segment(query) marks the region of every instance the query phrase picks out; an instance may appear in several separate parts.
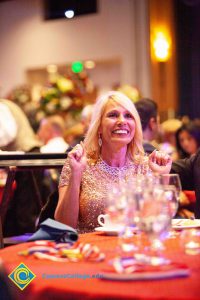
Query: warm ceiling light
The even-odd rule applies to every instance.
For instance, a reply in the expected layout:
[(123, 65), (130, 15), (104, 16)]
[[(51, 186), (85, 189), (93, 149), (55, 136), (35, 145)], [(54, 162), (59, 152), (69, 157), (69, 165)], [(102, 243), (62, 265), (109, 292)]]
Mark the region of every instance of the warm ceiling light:
[(153, 40), (153, 48), (155, 57), (157, 61), (161, 62), (165, 62), (169, 59), (170, 55), (170, 42), (167, 36), (164, 32), (160, 31), (158, 31), (155, 35), (154, 39)]
[(85, 68), (89, 69), (93, 69), (95, 66), (96, 65), (94, 61), (90, 60), (88, 60), (84, 62), (84, 64)]

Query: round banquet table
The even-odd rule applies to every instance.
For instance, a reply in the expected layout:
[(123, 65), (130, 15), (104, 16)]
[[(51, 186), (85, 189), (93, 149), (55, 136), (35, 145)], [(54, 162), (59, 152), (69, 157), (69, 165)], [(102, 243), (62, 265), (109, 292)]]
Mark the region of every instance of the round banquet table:
[(44, 274), (87, 274), (91, 275), (96, 274), (100, 274), (108, 265), (108, 261), (114, 254), (117, 244), (117, 237), (113, 236), (107, 236), (97, 232), (95, 233), (83, 234), (78, 238), (82, 242), (97, 245), (106, 255), (105, 261), (101, 262), (54, 262), (46, 260), (41, 260), (37, 259), (32, 256), (19, 256), (17, 252), (27, 249), (30, 243), (25, 243), (7, 247), (0, 251), (0, 255), (6, 270), (7, 274), (13, 271), (20, 263), (24, 263), (37, 277), (22, 291), (8, 278), (9, 285), (13, 291), (16, 299), (25, 300), (36, 300), (87, 299), (164, 299), (200, 299), (200, 255), (186, 255), (180, 247), (179, 238), (171, 239), (166, 242), (166, 255), (174, 261), (187, 264), (191, 272), (189, 277), (157, 280), (137, 281), (122, 281), (104, 280), (96, 278), (85, 279), (75, 278), (55, 278), (47, 279)]

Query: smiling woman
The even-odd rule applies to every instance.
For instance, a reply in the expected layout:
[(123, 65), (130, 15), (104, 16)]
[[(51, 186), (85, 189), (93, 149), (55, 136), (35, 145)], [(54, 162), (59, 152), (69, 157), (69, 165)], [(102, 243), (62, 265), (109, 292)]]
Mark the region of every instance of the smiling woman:
[[(68, 158), (62, 170), (59, 187), (59, 199), (55, 214), (55, 218), (59, 221), (76, 228), (82, 232), (93, 231), (98, 224), (97, 219), (98, 215), (104, 213), (107, 194), (112, 185), (119, 184), (121, 180), (127, 180), (139, 173), (145, 174), (151, 170), (162, 173), (169, 172), (171, 165), (171, 161), (169, 157), (161, 156), (156, 153), (152, 153), (149, 157), (149, 166), (143, 163), (142, 130), (139, 116), (133, 102), (127, 97), (121, 93), (112, 91), (99, 98), (95, 105), (91, 122), (84, 143), (78, 145), (68, 154)], [(141, 157), (140, 163), (145, 168), (141, 168), (135, 158), (138, 153)]]
[[(102, 149), (102, 155), (106, 161), (110, 160), (110, 156), (109, 152), (112, 151), (113, 146), (121, 151), (127, 151), (127, 145), (133, 140), (135, 133), (135, 129), (136, 123), (134, 117), (127, 109), (122, 106), (118, 104), (112, 99), (107, 106), (102, 118), (102, 123), (99, 129), (99, 136), (102, 140), (102, 144), (105, 146)], [(124, 161), (120, 162), (118, 163), (124, 165)], [(123, 154), (118, 156), (125, 158)]]

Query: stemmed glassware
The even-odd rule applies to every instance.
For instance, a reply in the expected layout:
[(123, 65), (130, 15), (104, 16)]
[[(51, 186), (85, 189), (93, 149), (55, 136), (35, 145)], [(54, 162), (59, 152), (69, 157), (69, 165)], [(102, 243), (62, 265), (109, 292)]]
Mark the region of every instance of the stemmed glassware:
[(127, 201), (126, 194), (126, 190), (124, 189), (122, 184), (113, 184), (110, 188), (107, 195), (107, 201), (105, 210), (106, 214), (108, 214), (110, 219), (110, 223), (118, 227), (123, 227), (125, 223), (125, 212), (127, 208)]
[(163, 189), (169, 208), (171, 219), (175, 217), (178, 209), (179, 204), (178, 201), (177, 190), (175, 186), (171, 185), (165, 185), (164, 184)]
[(143, 196), (143, 203), (140, 209), (139, 219), (138, 226), (141, 230), (141, 231), (145, 233), (148, 238), (150, 242), (150, 246), (145, 249), (147, 249), (146, 260), (150, 264), (157, 265), (169, 262), (161, 254), (161, 252), (164, 248), (162, 241), (169, 229), (171, 221), (171, 217), (169, 208), (164, 191), (161, 185), (153, 188), (153, 190), (148, 188), (144, 191)]
[(160, 184), (164, 186), (168, 186), (173, 187), (171, 186), (175, 187), (176, 191), (176, 198), (179, 204), (180, 198), (180, 196), (182, 189), (180, 178), (178, 174), (163, 174), (161, 175), (160, 176)]
[[(160, 183), (163, 187), (168, 204), (170, 208), (171, 217), (172, 219), (177, 216), (176, 215), (179, 207), (180, 199), (180, 197), (182, 189), (180, 178), (178, 174), (164, 174), (160, 176)], [(176, 236), (175, 232), (173, 230), (169, 232), (168, 238), (175, 238)]]
[(118, 233), (118, 250), (117, 248), (118, 255), (122, 255), (127, 253), (129, 254), (137, 249), (136, 245), (134, 245), (132, 241), (133, 233), (132, 227), (133, 225), (133, 218), (135, 210), (135, 202), (131, 195), (128, 183), (122, 180), (117, 184), (111, 186), (107, 195), (107, 200), (105, 212), (109, 215), (111, 224), (115, 226), (116, 230)]
[[(174, 178), (178, 176), (164, 176), (162, 177), (152, 174), (145, 175), (139, 174), (127, 182), (121, 180), (117, 185), (113, 185), (109, 190), (107, 197), (106, 213), (110, 216), (111, 223), (118, 225), (118, 246), (117, 253), (118, 257), (125, 256), (133, 256), (142, 263), (153, 265), (161, 265), (170, 262), (162, 255), (164, 247), (162, 240), (167, 237), (171, 223), (171, 219), (176, 213), (178, 205), (179, 193), (181, 189), (180, 181)], [(140, 231), (138, 235), (140, 241), (141, 233), (142, 231), (150, 242), (150, 247), (144, 247), (143, 239), (140, 244), (136, 244), (133, 238), (134, 230), (137, 226)]]

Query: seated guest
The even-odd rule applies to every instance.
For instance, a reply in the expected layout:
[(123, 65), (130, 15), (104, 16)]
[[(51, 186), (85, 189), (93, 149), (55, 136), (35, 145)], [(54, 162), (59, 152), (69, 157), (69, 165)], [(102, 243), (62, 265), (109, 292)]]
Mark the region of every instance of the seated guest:
[(29, 122), (27, 117), (20, 107), (13, 102), (9, 100), (5, 99), (0, 99), (0, 149), (6, 151), (17, 151), (32, 152), (39, 149), (42, 144), (41, 143), (36, 136)]
[[(139, 116), (133, 102), (126, 96), (118, 92), (111, 91), (100, 97), (95, 105), (90, 125), (84, 143), (78, 145), (69, 153), (65, 164), (62, 170), (59, 187), (59, 199), (55, 214), (55, 219), (66, 224), (78, 229), (81, 232), (86, 232), (93, 231), (97, 225), (97, 219), (98, 215), (104, 212), (107, 192), (111, 185), (115, 183), (119, 183), (119, 178), (125, 180), (138, 173), (138, 165), (135, 161), (136, 155), (140, 154), (142, 162), (144, 152), (142, 145), (142, 130)], [(171, 166), (171, 158), (167, 155), (154, 151), (149, 157), (148, 164), (143, 164), (144, 167), (142, 171), (144, 175), (151, 170), (158, 173), (169, 173)]]
[[(174, 164), (173, 163), (174, 172), (180, 172), (181, 182), (182, 180), (183, 191), (181, 199), (181, 207), (179, 211), (179, 215), (183, 217), (190, 217), (194, 215), (194, 209), (195, 211), (195, 215), (199, 217), (200, 215), (198, 212), (198, 205), (195, 200), (195, 194), (194, 190), (196, 185), (196, 197), (199, 192), (197, 191), (198, 187), (195, 182), (198, 180), (194, 174), (194, 169), (199, 167), (194, 165), (193, 161), (194, 157), (190, 160), (181, 160)], [(198, 150), (200, 146), (200, 127), (199, 122), (196, 120), (183, 125), (177, 130), (176, 134), (177, 150), (180, 158), (188, 158), (193, 156)], [(185, 173), (188, 173), (188, 165), (190, 170), (191, 167), (191, 178), (184, 180)], [(184, 191), (190, 183), (189, 189), (192, 191)], [(184, 165), (186, 161), (186, 166)], [(195, 170), (196, 175), (197, 170)], [(192, 179), (192, 184), (191, 182)]]
[(39, 128), (37, 133), (39, 138), (44, 144), (40, 149), (41, 154), (42, 153), (53, 153), (51, 152), (59, 153), (66, 152), (67, 149), (69, 145), (66, 142), (64, 138), (65, 125), (64, 121), (62, 117), (58, 115), (54, 115), (44, 118), (40, 123)]
[(200, 125), (199, 121), (192, 121), (188, 123), (181, 126), (177, 131), (175, 135), (176, 137), (176, 145), (179, 157), (180, 158), (185, 158), (189, 157), (197, 152), (197, 151), (200, 146)]
[[(40, 148), (40, 152), (43, 153), (62, 153), (66, 152), (69, 146), (66, 142), (64, 138), (65, 128), (65, 123), (62, 117), (58, 115), (54, 115), (43, 118), (40, 122), (37, 134), (39, 138), (43, 143), (44, 145)], [(57, 188), (59, 180), (60, 171), (59, 171), (55, 169), (47, 169), (49, 170), (45, 170), (45, 181), (47, 186), (50, 186), (51, 191), (55, 190), (55, 188)]]
[(177, 159), (178, 159), (178, 155), (176, 147), (176, 141), (175, 134), (178, 129), (182, 126), (182, 121), (181, 121), (177, 119), (169, 119), (161, 123), (161, 132), (162, 138), (161, 136), (162, 142), (159, 146), (159, 149), (167, 153), (171, 156), (173, 161)]
[(94, 105), (92, 104), (87, 104), (83, 109), (81, 113), (81, 117), (80, 122), (70, 128), (65, 131), (65, 135), (67, 142), (68, 140), (70, 144), (70, 148), (68, 148), (68, 152), (71, 151), (72, 148), (81, 141), (83, 141), (89, 126), (91, 119), (93, 108)]
[(175, 161), (172, 165), (171, 172), (179, 174), (180, 177), (183, 190), (195, 190), (196, 198), (196, 200), (194, 210), (195, 216), (196, 218), (200, 218), (200, 150), (198, 150), (196, 154), (191, 156), (190, 158), (182, 159)]
[[(42, 199), (39, 199), (44, 203), (50, 191), (48, 186), (45, 185), (43, 181), (44, 177), (43, 171), (34, 171), (30, 172), (24, 171), (16, 172), (15, 178), (16, 184), (16, 188), (14, 192), (8, 208), (3, 226), (4, 236), (18, 235), (27, 232), (33, 232), (35, 229), (35, 223), (41, 209), (39, 201), (37, 201), (38, 197), (38, 190), (36, 190), (36, 185)], [(39, 141), (32, 128), (27, 117), (20, 107), (10, 100), (4, 99), (0, 99), (0, 149), (6, 151), (14, 151), (35, 152), (40, 152), (41, 141)]]
[(138, 100), (135, 104), (135, 106), (139, 114), (141, 121), (144, 141), (143, 142), (143, 147), (145, 152), (150, 154), (152, 152), (156, 149), (152, 142), (154, 141), (158, 132), (159, 122), (158, 108), (156, 102), (152, 100), (147, 98), (145, 98)]

